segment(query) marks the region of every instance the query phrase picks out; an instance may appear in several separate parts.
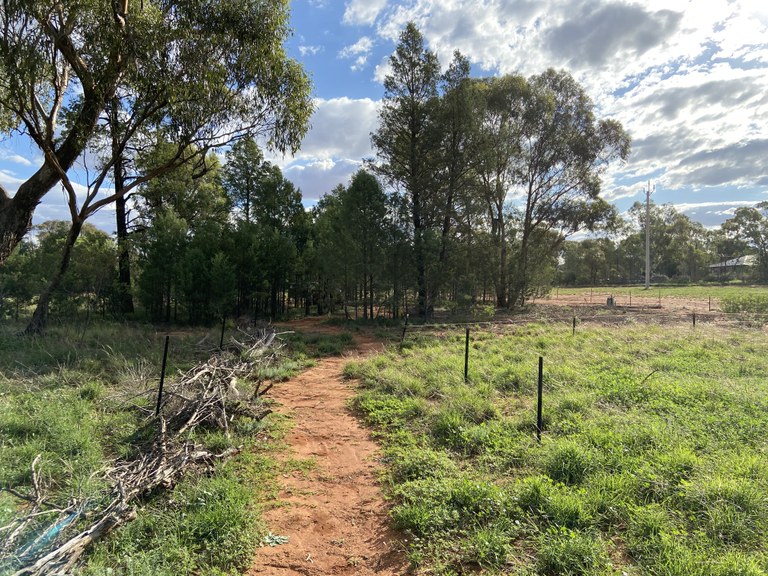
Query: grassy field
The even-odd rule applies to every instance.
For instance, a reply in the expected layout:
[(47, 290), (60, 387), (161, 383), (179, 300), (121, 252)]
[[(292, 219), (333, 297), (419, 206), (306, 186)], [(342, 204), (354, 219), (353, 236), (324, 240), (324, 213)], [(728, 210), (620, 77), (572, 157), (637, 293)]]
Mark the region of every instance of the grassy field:
[[(139, 408), (152, 404), (159, 377), (164, 335), (147, 326), (115, 324), (90, 327), (85, 334), (73, 327), (54, 328), (44, 338), (17, 337), (14, 326), (0, 330), (0, 486), (25, 494), (33, 494), (32, 462), (40, 455), (35, 471), (46, 502), (62, 506), (75, 498), (86, 512), (105, 498), (107, 488), (99, 471), (119, 459), (135, 456), (146, 430), (146, 417)], [(230, 438), (219, 432), (198, 433), (194, 440), (217, 452), (232, 446), (244, 446), (244, 450), (235, 458), (217, 467), (213, 473), (189, 474), (169, 492), (148, 493), (142, 501), (136, 518), (93, 549), (81, 574), (125, 573), (134, 575), (231, 574), (248, 566), (265, 528), (259, 522), (259, 503), (269, 497), (274, 475), (282, 473), (271, 454), (288, 424), (274, 415), (258, 421), (245, 417), (233, 420)], [(290, 334), (290, 344), (278, 362), (255, 376), (280, 381), (312, 362), (314, 357), (336, 354), (352, 343), (351, 335), (327, 336)], [(217, 330), (208, 334), (207, 344), (198, 345), (206, 330), (172, 332), (169, 355), (168, 378), (208, 357), (220, 340)], [(29, 504), (6, 491), (0, 491), (0, 530), (28, 509)], [(13, 573), (18, 565), (10, 558), (0, 558), (0, 574)], [(50, 527), (42, 516), (33, 537), (45, 534)], [(242, 393), (248, 393), (248, 383), (240, 383)]]
[[(404, 348), (347, 368), (349, 376), (362, 379), (363, 388), (354, 404), (386, 445), (387, 487), (394, 500), (393, 520), (408, 535), (410, 560), (425, 574), (460, 574), (479, 569), (483, 574), (562, 575), (757, 576), (768, 572), (768, 339), (762, 330), (725, 329), (714, 326), (641, 326), (628, 322), (618, 327), (580, 327), (575, 337), (564, 327), (532, 324), (502, 333), (476, 332), (471, 339), (469, 383), (463, 383), (463, 333), (438, 337), (422, 334), (408, 337)], [(544, 433), (540, 444), (535, 436), (537, 364), (540, 354), (544, 359)]]

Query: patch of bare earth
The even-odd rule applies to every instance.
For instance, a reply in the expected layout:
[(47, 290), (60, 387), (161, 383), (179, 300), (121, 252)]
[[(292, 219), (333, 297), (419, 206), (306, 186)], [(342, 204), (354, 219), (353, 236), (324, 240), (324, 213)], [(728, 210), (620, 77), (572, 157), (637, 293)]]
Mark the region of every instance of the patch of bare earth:
[[(344, 365), (351, 359), (375, 352), (381, 345), (365, 338), (350, 357), (321, 359), (317, 365), (294, 378), (273, 388), (269, 395), (279, 403), (278, 411), (292, 417), (294, 425), (286, 440), (290, 448), (282, 455), (282, 459), (311, 459), (315, 464), (308, 470), (299, 470), (282, 475), (278, 501), (264, 513), (265, 523), (272, 534), (289, 537), (287, 542), (273, 547), (265, 546), (258, 550), (255, 562), (248, 575), (397, 575), (409, 572), (398, 535), (391, 527), (387, 505), (377, 484), (380, 465), (377, 460), (379, 448), (349, 409), (348, 401), (354, 393), (355, 383), (345, 380), (342, 373)], [(280, 328), (310, 328), (295, 325)]]
[(615, 295), (608, 290), (600, 289), (600, 291), (596, 290), (591, 294), (587, 293), (577, 294), (562, 294), (552, 293), (546, 297), (535, 302), (540, 304), (576, 308), (590, 308), (605, 307), (608, 297), (613, 297), (616, 307), (630, 311), (655, 313), (686, 312), (707, 312), (719, 309), (719, 300), (715, 299), (710, 300), (702, 298), (664, 297), (660, 298), (656, 295), (645, 296), (636, 294), (630, 296), (625, 294)]

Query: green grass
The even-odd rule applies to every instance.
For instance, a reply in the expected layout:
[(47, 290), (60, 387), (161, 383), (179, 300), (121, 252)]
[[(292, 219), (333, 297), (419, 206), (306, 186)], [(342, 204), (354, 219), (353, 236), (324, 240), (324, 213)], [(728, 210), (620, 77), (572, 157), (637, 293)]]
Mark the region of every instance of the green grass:
[[(134, 457), (144, 443), (152, 440), (153, 430), (146, 426), (141, 409), (152, 408), (159, 378), (164, 335), (149, 326), (126, 324), (95, 324), (85, 334), (67, 326), (53, 327), (45, 337), (19, 337), (14, 326), (0, 330), (0, 485), (25, 493), (32, 493), (32, 463), (39, 454), (36, 470), (46, 501), (63, 504), (75, 498), (90, 510), (105, 499), (105, 484), (99, 471), (116, 459)], [(230, 438), (219, 432), (198, 431), (194, 439), (215, 452), (233, 446), (244, 446), (243, 452), (208, 475), (191, 471), (168, 492), (156, 491), (139, 502), (137, 518), (94, 547), (82, 574), (233, 574), (247, 567), (266, 529), (260, 522), (260, 503), (275, 496), (268, 492), (278, 471), (269, 451), (286, 427), (277, 415), (262, 421), (242, 417), (232, 421)], [(212, 354), (211, 347), (199, 346), (206, 330), (187, 330), (171, 334), (167, 375), (168, 379)], [(276, 364), (264, 369), (256, 378), (283, 380), (311, 362), (303, 352), (292, 352), (289, 345)], [(2, 490), (0, 494), (0, 527), (25, 510), (24, 503)], [(0, 575), (14, 571), (7, 557), (0, 560)], [(36, 527), (40, 534), (48, 528), (43, 516)], [(206, 342), (218, 341), (218, 333), (210, 333)], [(248, 383), (238, 383), (242, 393), (248, 394)]]
[(345, 332), (338, 334), (306, 333), (300, 332), (292, 332), (284, 334), (283, 338), (289, 345), (294, 355), (316, 358), (341, 355), (347, 349), (354, 345), (354, 339), (351, 333)]
[(768, 314), (768, 293), (745, 293), (747, 294), (729, 295), (721, 299), (721, 307), (724, 312), (733, 313), (745, 313)]
[[(473, 333), (468, 384), (463, 383), (463, 333), (439, 337), (423, 334), (404, 349), (348, 366), (347, 375), (363, 379), (355, 405), (386, 447), (387, 485), (395, 501), (393, 521), (409, 535), (409, 556), (425, 573), (454, 574), (477, 568), (488, 574), (659, 575), (768, 574), (768, 380), (768, 340), (762, 332), (712, 327), (630, 325), (606, 328), (581, 327), (575, 337), (564, 327), (528, 324), (507, 335)], [(545, 357), (544, 435), (541, 444), (535, 439), (535, 400), (538, 355)]]
[(245, 454), (221, 466), (210, 476), (191, 476), (180, 483), (168, 494), (147, 502), (135, 521), (129, 523), (112, 537), (97, 545), (89, 558), (88, 566), (81, 573), (91, 575), (112, 573), (115, 569), (127, 574), (150, 574), (174, 576), (178, 574), (232, 574), (247, 568), (260, 539), (266, 532), (266, 527), (261, 524), (257, 501), (266, 497), (262, 491), (274, 474), (274, 463), (268, 456), (261, 454)]

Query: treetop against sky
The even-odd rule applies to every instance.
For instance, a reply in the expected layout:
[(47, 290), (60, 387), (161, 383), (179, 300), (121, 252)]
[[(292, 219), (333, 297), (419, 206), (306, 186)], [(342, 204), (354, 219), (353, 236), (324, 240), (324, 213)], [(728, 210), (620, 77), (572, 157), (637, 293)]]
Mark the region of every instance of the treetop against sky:
[[(370, 134), (376, 130), (388, 60), (407, 21), (414, 21), (445, 69), (457, 48), (471, 61), (473, 76), (489, 76), (517, 72), (529, 76), (551, 68), (568, 70), (596, 102), (600, 116), (619, 120), (634, 140), (628, 161), (611, 169), (604, 179), (602, 196), (623, 211), (640, 199), (649, 180), (656, 184), (655, 203), (670, 203), (695, 220), (712, 227), (727, 219), (738, 208), (766, 200), (768, 185), (768, 7), (758, 0), (710, 0), (706, 4), (684, 0), (598, 1), (450, 0), (444, 2), (375, 0), (297, 0), (290, 3), (292, 36), (287, 43), (288, 54), (299, 61), (312, 78), (316, 109), (298, 154), (269, 156), (300, 189), (308, 206), (340, 183), (347, 185), (364, 158), (373, 156)], [(0, 143), (0, 182), (11, 192), (39, 167), (43, 157), (25, 141), (15, 138)], [(51, 191), (36, 212), (35, 221), (69, 217), (61, 192)], [(113, 219), (108, 207), (93, 221), (109, 230)]]

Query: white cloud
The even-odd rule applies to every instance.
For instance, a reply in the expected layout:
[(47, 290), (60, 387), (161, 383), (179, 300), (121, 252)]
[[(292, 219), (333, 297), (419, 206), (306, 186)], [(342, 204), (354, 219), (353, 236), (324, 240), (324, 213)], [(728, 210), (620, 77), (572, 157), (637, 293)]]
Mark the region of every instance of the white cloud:
[(357, 160), (372, 155), (370, 143), (370, 133), (374, 131), (378, 122), (378, 103), (369, 99), (352, 99), (344, 97), (327, 100), (319, 99), (315, 101), (316, 110), (311, 120), (312, 127), (302, 143), (301, 149), (296, 157), (302, 159), (351, 158)]
[(309, 55), (315, 55), (322, 51), (322, 46), (301, 45), (299, 48), (300, 55), (305, 57)]
[(346, 4), (343, 20), (344, 24), (357, 25), (372, 25), (380, 13), (387, 5), (387, 0), (352, 0)]
[(738, 208), (747, 206), (754, 206), (758, 201), (726, 201), (719, 202), (702, 202), (672, 203), (671, 205), (678, 211), (684, 214), (693, 220), (701, 223), (705, 228), (712, 229), (716, 229), (726, 220), (732, 217)]
[[(443, 0), (416, 0), (393, 7), (377, 21), (377, 34), (395, 44), (407, 21), (416, 22), (429, 48), (435, 51), (444, 67), (451, 61), (453, 49), (460, 49), (481, 73), (490, 74), (517, 72), (527, 75), (540, 73), (549, 67), (568, 69), (595, 100), (600, 115), (620, 120), (633, 138), (633, 152), (628, 164), (617, 171), (604, 196), (615, 199), (632, 197), (632, 190), (621, 188), (621, 181), (652, 176), (668, 188), (727, 186), (768, 186), (768, 40), (768, 4), (754, 0), (709, 0), (706, 9), (688, 0), (646, 0), (639, 2), (620, 0)], [(374, 79), (381, 83), (390, 69), (386, 56), (374, 70)]]
[(367, 56), (361, 56), (356, 59), (354, 64), (350, 67), (354, 71), (361, 70), (365, 65), (367, 61)]
[(339, 58), (350, 58), (361, 54), (365, 55), (369, 53), (373, 47), (373, 43), (372, 39), (366, 36), (363, 36), (354, 44), (344, 47), (339, 53)]
[(375, 80), (381, 84), (383, 84), (386, 77), (392, 73), (392, 69), (391, 64), (388, 57), (386, 57), (375, 67), (373, 76)]
[(329, 193), (339, 184), (347, 185), (355, 172), (362, 166), (362, 162), (349, 159), (313, 161), (305, 165), (298, 164), (287, 167), (284, 171), (284, 175), (302, 191), (303, 199), (305, 204), (313, 204), (322, 196)]
[(339, 53), (339, 58), (345, 59), (354, 58), (354, 62), (350, 67), (351, 70), (356, 71), (362, 70), (364, 68), (374, 44), (372, 40), (368, 37), (365, 36), (361, 38), (354, 44), (344, 47)]
[(369, 135), (377, 128), (379, 103), (369, 99), (336, 98), (327, 100), (319, 99), (315, 101), (316, 110), (311, 120), (312, 126), (302, 143), (301, 149), (295, 156), (287, 158), (269, 158), (280, 166), (286, 176), (302, 190), (305, 200), (315, 200), (324, 194), (329, 192), (339, 183), (346, 184), (353, 173), (361, 166), (362, 160), (373, 155)]
[(25, 180), (17, 177), (14, 173), (8, 170), (4, 169), (0, 169), (0, 185), (11, 195), (15, 194), (15, 193), (18, 188)]
[(752, 206), (758, 203), (758, 201), (708, 201), (710, 202), (673, 203), (672, 205), (678, 212), (689, 212), (693, 210), (698, 210), (704, 208), (715, 208), (726, 207), (726, 209), (718, 211), (707, 211), (710, 213), (720, 215), (732, 213), (735, 209), (735, 207), (748, 206)]
[(603, 199), (610, 202), (614, 202), (618, 200), (640, 196), (643, 192), (640, 186), (635, 185), (633, 186), (620, 186), (610, 187), (604, 186), (604, 189), (601, 195)]
[(6, 161), (28, 167), (33, 166), (33, 161), (27, 158), (9, 150), (5, 148), (0, 148), (0, 161)]

